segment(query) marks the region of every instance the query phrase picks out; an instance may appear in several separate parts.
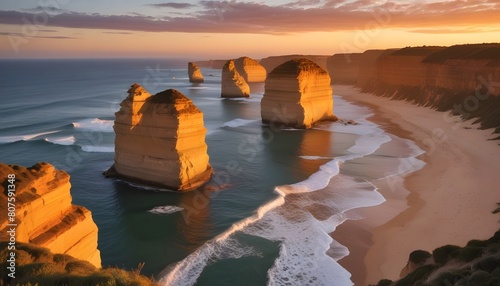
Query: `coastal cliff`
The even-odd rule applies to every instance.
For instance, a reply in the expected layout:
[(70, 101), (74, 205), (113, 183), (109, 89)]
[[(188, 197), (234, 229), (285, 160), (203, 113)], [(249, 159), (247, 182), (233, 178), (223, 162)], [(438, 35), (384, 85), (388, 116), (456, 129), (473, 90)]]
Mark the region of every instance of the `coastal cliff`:
[(209, 180), (212, 173), (205, 141), (206, 128), (204, 126), (203, 113), (194, 105), (192, 101), (176, 90), (169, 89), (154, 95), (149, 94), (142, 86), (134, 83), (128, 91), (128, 96), (122, 101), (120, 110), (115, 113), (115, 118), (114, 130), (116, 134), (115, 143), (115, 163), (106, 173), (106, 175), (119, 177), (130, 181), (181, 191), (193, 190)]
[(265, 68), (257, 61), (248, 57), (241, 57), (234, 60), (235, 67), (240, 75), (244, 78), (247, 83), (262, 82), (266, 80), (267, 73)]
[[(401, 49), (379, 50), (369, 50), (354, 58), (358, 63), (358, 73), (356, 84), (363, 91), (390, 98), (404, 100), (420, 105), (433, 107), (440, 111), (452, 111), (454, 115), (459, 115), (465, 120), (476, 118), (483, 128), (496, 128), (496, 133), (500, 133), (500, 68), (500, 44), (475, 44), (471, 45), (460, 45), (448, 47), (410, 47)], [(351, 84), (355, 81), (352, 77), (355, 69), (352, 65), (342, 62), (341, 55), (334, 55), (329, 60), (329, 70), (331, 74), (348, 75), (343, 77), (334, 76), (336, 82)]]
[[(16, 232), (16, 241), (30, 243), (50, 249), (52, 252), (70, 255), (76, 258), (88, 261), (96, 267), (101, 268), (100, 252), (97, 248), (98, 229), (92, 218), (91, 212), (86, 208), (71, 204), (72, 198), (70, 192), (71, 185), (69, 181), (70, 177), (66, 172), (58, 170), (48, 163), (38, 163), (28, 168), (16, 165), (0, 164), (0, 177), (5, 178), (0, 187), (1, 191), (0, 198), (0, 212), (7, 214), (7, 179), (9, 174), (15, 174), (15, 217), (17, 225)], [(0, 241), (10, 240), (7, 233), (9, 223), (7, 216), (2, 216), (0, 223), (1, 234)]]
[(224, 66), (222, 71), (221, 88), (221, 97), (226, 98), (249, 97), (250, 93), (250, 88), (248, 84), (245, 80), (243, 76), (239, 73), (236, 67), (234, 60), (228, 60)]
[(337, 118), (333, 114), (333, 103), (332, 90), (328, 73), (312, 61), (304, 58), (298, 58), (289, 61), (275, 68), (268, 76), (265, 86), (265, 91), (264, 96), (261, 102), (261, 115), (263, 123), (281, 124), (298, 128), (310, 128), (315, 123), (319, 121), (335, 120)]
[(362, 54), (360, 53), (352, 53), (348, 54), (336, 54), (331, 57), (327, 58), (327, 70), (331, 78), (332, 84), (356, 84), (359, 74), (359, 67)]
[(204, 82), (204, 78), (200, 69), (197, 65), (191, 62), (189, 62), (188, 65), (188, 73), (189, 79), (191, 83), (200, 83)]
[(278, 66), (284, 63), (297, 58), (305, 58), (315, 63), (323, 69), (327, 71), (327, 61), (330, 56), (316, 55), (283, 55), (281, 56), (272, 56), (264, 58), (260, 60), (260, 64), (268, 71), (272, 71)]

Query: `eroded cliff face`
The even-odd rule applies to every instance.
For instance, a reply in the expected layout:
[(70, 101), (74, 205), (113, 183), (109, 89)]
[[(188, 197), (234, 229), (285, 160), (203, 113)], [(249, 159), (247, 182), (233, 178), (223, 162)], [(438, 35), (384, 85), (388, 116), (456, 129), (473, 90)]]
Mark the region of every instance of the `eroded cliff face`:
[[(40, 163), (28, 168), (16, 165), (8, 165), (0, 163), (0, 178), (5, 178), (0, 187), (0, 210), (3, 214), (7, 214), (7, 179), (9, 174), (15, 174), (15, 216), (17, 225), (16, 234), (17, 242), (31, 243), (48, 248), (53, 252), (67, 254), (79, 259), (86, 260), (100, 268), (101, 264), (100, 252), (97, 248), (98, 229), (92, 218), (91, 212), (86, 208), (71, 204), (72, 198), (70, 192), (71, 185), (69, 181), (70, 177), (66, 172), (58, 170), (48, 163)], [(1, 240), (10, 240), (5, 230), (9, 229), (7, 216), (2, 215), (0, 223), (1, 235)]]
[[(451, 111), (465, 119), (478, 118), (483, 128), (496, 128), (496, 132), (500, 133), (500, 73), (500, 44), (476, 44), (472, 45), (460, 45), (448, 47), (413, 47), (396, 50), (369, 50), (361, 54), (359, 61), (357, 81), (356, 85), (366, 92), (370, 92), (377, 95), (410, 101), (422, 105), (431, 106), (441, 111)], [(340, 55), (334, 55), (329, 61), (331, 74), (352, 74), (353, 68), (339, 60)], [(339, 83), (350, 83), (344, 77)]]
[(224, 66), (222, 71), (221, 88), (221, 97), (228, 98), (249, 97), (250, 93), (250, 88), (248, 84), (243, 77), (238, 71), (235, 64), (235, 60), (228, 60)]
[(206, 128), (204, 127), (203, 114), (193, 103), (193, 102), (178, 91), (170, 89), (154, 95), (149, 94), (142, 86), (135, 84), (128, 90), (128, 96), (121, 104), (121, 109), (115, 113), (116, 118), (114, 128), (116, 134), (115, 143), (115, 165), (106, 173), (132, 181), (149, 185), (158, 186), (180, 191), (187, 191), (199, 187), (210, 179), (212, 171), (205, 141)]
[(335, 120), (336, 118), (333, 114), (333, 103), (332, 90), (328, 73), (312, 61), (304, 58), (297, 58), (283, 64), (274, 69), (268, 76), (265, 86), (265, 93), (261, 103), (261, 116), (264, 123), (279, 125), (291, 126), (297, 128), (310, 128), (315, 122), (329, 120)]
[(197, 65), (191, 62), (189, 62), (188, 65), (188, 73), (189, 79), (191, 83), (200, 83), (204, 82), (204, 78), (200, 69)]
[(327, 70), (331, 78), (332, 83), (355, 84), (357, 83), (359, 72), (359, 66), (361, 58), (362, 53), (351, 53), (349, 54), (336, 54), (331, 57), (327, 58)]
[(257, 61), (248, 57), (241, 57), (233, 61), (239, 74), (244, 78), (247, 83), (262, 82), (266, 80), (267, 73), (265, 68)]

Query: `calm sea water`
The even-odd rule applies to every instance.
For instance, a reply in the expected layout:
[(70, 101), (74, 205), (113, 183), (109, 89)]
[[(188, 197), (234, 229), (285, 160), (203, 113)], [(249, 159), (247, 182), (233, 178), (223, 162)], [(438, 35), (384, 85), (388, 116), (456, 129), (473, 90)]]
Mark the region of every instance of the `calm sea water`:
[[(0, 62), (1, 113), (0, 138), (0, 162), (30, 166), (43, 160), (71, 174), (73, 203), (89, 208), (99, 229), (99, 246), (104, 266), (117, 266), (131, 269), (144, 262), (143, 274), (153, 275), (167, 285), (350, 285), (350, 274), (335, 261), (349, 254), (347, 249), (332, 239), (329, 234), (341, 223), (347, 219), (346, 210), (383, 203), (384, 199), (369, 182), (401, 171), (401, 160), (421, 153), (412, 142), (395, 137), (366, 119), (372, 113), (368, 108), (356, 106), (335, 95), (335, 112), (340, 118), (357, 121), (359, 125), (326, 124), (310, 130), (275, 130), (260, 123), (260, 103), (264, 90), (264, 84), (253, 84), (251, 98), (230, 100), (220, 98), (220, 70), (202, 69), (206, 82), (199, 85), (189, 84), (187, 76), (187, 60), (128, 59), (123, 60), (4, 60)], [(102, 173), (113, 164), (114, 148), (113, 118), (132, 83), (140, 83), (152, 94), (170, 88), (175, 88), (190, 98), (204, 113), (209, 155), (215, 174), (209, 188), (183, 194), (145, 188), (103, 177)], [(382, 144), (392, 144), (391, 152), (377, 152)]]

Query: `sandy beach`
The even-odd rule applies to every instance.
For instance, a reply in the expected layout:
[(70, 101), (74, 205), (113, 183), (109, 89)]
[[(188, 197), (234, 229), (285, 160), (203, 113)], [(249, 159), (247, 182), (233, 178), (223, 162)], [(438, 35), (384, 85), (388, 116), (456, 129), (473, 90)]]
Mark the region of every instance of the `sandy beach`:
[(500, 199), (498, 188), (498, 170), (500, 170), (500, 142), (488, 140), (495, 137), (492, 130), (480, 130), (471, 121), (463, 122), (457, 117), (423, 107), (359, 92), (357, 88), (349, 86), (334, 85), (334, 93), (356, 104), (368, 106), (374, 110), (375, 115), (370, 119), (394, 135), (414, 141), (425, 153), (418, 158), (427, 164), (418, 171), (402, 176), (372, 182), (386, 198), (387, 202), (379, 206), (354, 211), (356, 215), (362, 215), (365, 219), (348, 221), (337, 228), (332, 236), (351, 250), (351, 254), (339, 262), (352, 273), (352, 280), (356, 285), (376, 284), (381, 278), (398, 279), (400, 271), (406, 264), (409, 254), (414, 250), (420, 249), (431, 251), (437, 247), (448, 244), (465, 245), (470, 239), (487, 239), (500, 227), (500, 216), (492, 213)]

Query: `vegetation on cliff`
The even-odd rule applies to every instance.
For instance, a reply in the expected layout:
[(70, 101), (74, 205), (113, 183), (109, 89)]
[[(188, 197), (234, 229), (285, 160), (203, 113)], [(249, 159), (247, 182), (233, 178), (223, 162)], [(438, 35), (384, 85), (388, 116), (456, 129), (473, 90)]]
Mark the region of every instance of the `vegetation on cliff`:
[(378, 282), (377, 286), (437, 286), (441, 285), (445, 286), (460, 285), (500, 285), (500, 229), (489, 240), (471, 240), (463, 247), (452, 245), (446, 245), (435, 249), (432, 253), (427, 262), (399, 280), (395, 281), (384, 279)]
[(8, 277), (9, 272), (7, 260), (11, 251), (7, 249), (7, 242), (0, 242), (0, 262), (0, 285), (37, 285), (41, 286), (66, 285), (78, 286), (97, 285), (105, 286), (110, 285), (130, 285), (141, 286), (158, 285), (153, 279), (140, 275), (141, 265), (134, 271), (127, 271), (117, 268), (112, 268), (98, 269), (90, 263), (86, 261), (77, 259), (71, 256), (63, 254), (54, 254), (46, 248), (39, 247), (32, 244), (20, 243), (16, 243), (15, 258), (16, 256), (15, 278)]

